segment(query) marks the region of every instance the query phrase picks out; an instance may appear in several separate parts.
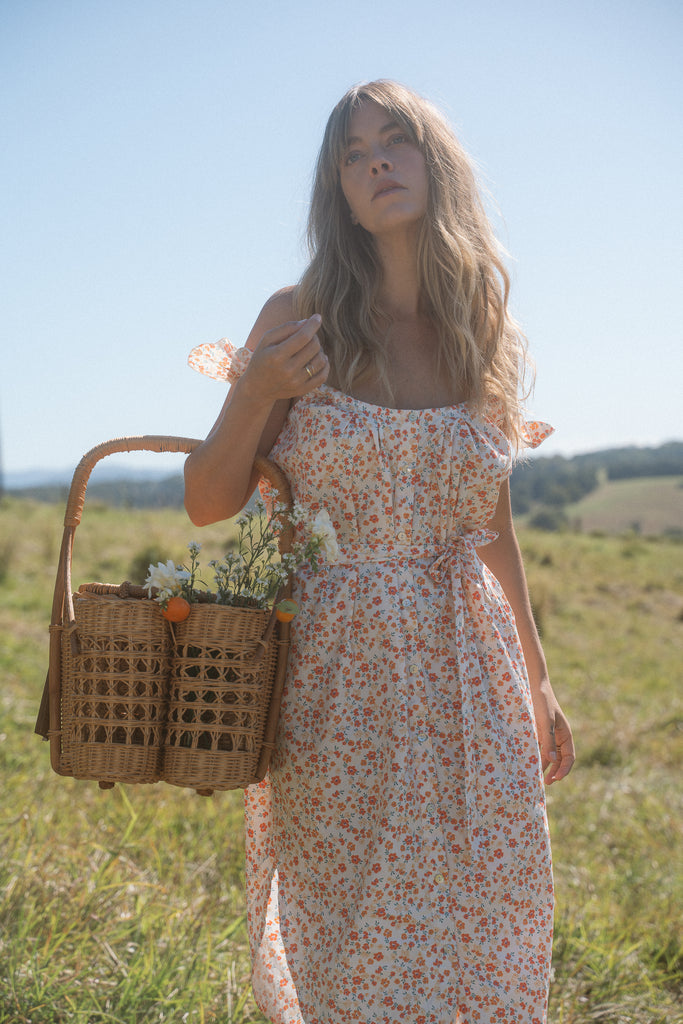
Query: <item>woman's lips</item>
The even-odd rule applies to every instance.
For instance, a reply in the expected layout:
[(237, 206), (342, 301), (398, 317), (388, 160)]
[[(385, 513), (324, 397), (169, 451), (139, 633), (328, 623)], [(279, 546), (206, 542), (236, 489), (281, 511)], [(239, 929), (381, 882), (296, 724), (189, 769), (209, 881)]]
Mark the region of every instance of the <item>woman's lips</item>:
[(399, 190), (403, 190), (406, 188), (395, 181), (387, 181), (377, 188), (373, 196), (373, 201), (380, 196), (385, 194)]

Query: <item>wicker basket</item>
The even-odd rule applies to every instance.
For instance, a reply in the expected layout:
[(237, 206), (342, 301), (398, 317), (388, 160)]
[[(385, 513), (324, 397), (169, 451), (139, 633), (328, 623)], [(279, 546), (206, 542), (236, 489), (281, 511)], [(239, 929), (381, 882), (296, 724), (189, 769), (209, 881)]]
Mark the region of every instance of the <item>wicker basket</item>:
[(76, 779), (96, 779), (101, 782), (157, 782), (160, 778), (172, 651), (171, 635), (157, 603), (147, 599), (146, 592), (133, 596), (127, 586), (106, 589), (96, 584), (83, 586), (73, 598), (74, 619), (64, 627), (61, 649), (62, 711), (62, 749), (64, 765)]
[[(175, 785), (192, 787), (201, 793), (245, 787), (264, 778), (274, 741), (289, 644), (289, 624), (276, 622), (273, 610), (231, 608), (210, 603), (193, 604), (188, 620), (172, 625), (163, 618), (159, 605), (139, 586), (92, 583), (71, 593), (71, 566), (75, 531), (81, 519), (87, 483), (95, 463), (116, 451), (190, 452), (201, 442), (184, 438), (150, 436), (109, 441), (86, 454), (75, 472), (68, 499), (50, 629), (50, 665), (36, 731), (50, 740), (52, 767), (58, 774), (97, 781), (105, 789), (117, 782), (151, 783), (163, 780)], [(277, 490), (279, 500), (289, 507), (291, 498), (286, 479), (275, 463), (258, 456), (254, 467)], [(286, 529), (281, 540), (282, 551), (288, 548), (292, 534)]]
[(169, 709), (163, 760), (163, 778), (171, 784), (204, 789), (209, 778), (214, 789), (238, 788), (245, 771), (250, 779), (259, 775), (259, 763), (272, 683), (276, 672), (280, 645), (270, 610), (232, 608), (214, 605), (194, 606), (188, 619), (173, 626), (175, 637), (171, 674)]

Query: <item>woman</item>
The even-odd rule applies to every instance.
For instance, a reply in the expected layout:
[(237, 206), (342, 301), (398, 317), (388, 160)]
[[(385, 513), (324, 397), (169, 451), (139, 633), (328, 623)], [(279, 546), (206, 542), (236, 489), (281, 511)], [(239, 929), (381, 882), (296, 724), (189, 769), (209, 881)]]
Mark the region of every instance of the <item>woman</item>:
[(278, 1024), (540, 1022), (545, 1020), (552, 928), (552, 882), (543, 786), (564, 778), (574, 761), (571, 732), (552, 691), (531, 610), (510, 511), (508, 480), (515, 448), (541, 441), (550, 428), (522, 424), (519, 393), (524, 361), (523, 338), (507, 310), (508, 280), (466, 156), (438, 112), (401, 85), (380, 81), (351, 89), (331, 114), (318, 162), (309, 223), (312, 260), (299, 285), (268, 300), (246, 344), (251, 355), (207, 440), (187, 460), (185, 505), (197, 525), (228, 517), (242, 508), (257, 483), (252, 467), (255, 452), (267, 453), (284, 468), (298, 502), (330, 511), (340, 545), (340, 558), (317, 575), (301, 572), (294, 584), (298, 604), (277, 746), (268, 780), (246, 792), (247, 872), (254, 989), (258, 1004)]

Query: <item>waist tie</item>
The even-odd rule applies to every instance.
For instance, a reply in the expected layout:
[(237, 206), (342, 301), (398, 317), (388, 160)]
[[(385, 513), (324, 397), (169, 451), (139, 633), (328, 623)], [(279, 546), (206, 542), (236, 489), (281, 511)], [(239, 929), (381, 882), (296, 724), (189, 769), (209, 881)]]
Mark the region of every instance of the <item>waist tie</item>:
[[(492, 708), (486, 679), (487, 667), (482, 668), (482, 661), (490, 651), (492, 633), (497, 644), (503, 643), (487, 609), (501, 599), (502, 590), (494, 577), (484, 571), (476, 549), (494, 541), (498, 534), (484, 529), (454, 535), (445, 546), (430, 548), (397, 543), (346, 545), (332, 567), (384, 561), (431, 560), (426, 572), (437, 585), (449, 580), (453, 600), (456, 634), (455, 654), (460, 682), (465, 762), (465, 788), (467, 829), (472, 855), (476, 859), (486, 844), (489, 831), (485, 822), (496, 816), (496, 808), (481, 790), (481, 759), (496, 756), (491, 750), (496, 715)], [(504, 751), (507, 770), (499, 788), (498, 800), (515, 802), (520, 797), (514, 782), (513, 752), (508, 749)]]
[(413, 545), (396, 541), (380, 543), (367, 542), (363, 543), (352, 543), (339, 547), (339, 554), (333, 563), (319, 562), (319, 569), (332, 568), (339, 566), (389, 561), (433, 560), (428, 572), (436, 582), (440, 582), (457, 551), (465, 545), (474, 556), (475, 549), (496, 540), (497, 534), (486, 529), (458, 533), (442, 545), (427, 546), (423, 544)]
[(480, 658), (481, 634), (480, 619), (491, 599), (476, 548), (496, 540), (497, 534), (486, 530), (458, 536), (432, 563), (428, 574), (439, 585), (448, 574), (453, 598), (456, 629), (456, 658), (460, 683), (465, 764), (465, 789), (467, 828), (473, 859), (478, 859), (488, 834), (485, 824), (486, 809), (480, 796), (479, 778), (481, 758), (489, 746), (484, 723), (490, 718), (490, 707), (482, 678)]

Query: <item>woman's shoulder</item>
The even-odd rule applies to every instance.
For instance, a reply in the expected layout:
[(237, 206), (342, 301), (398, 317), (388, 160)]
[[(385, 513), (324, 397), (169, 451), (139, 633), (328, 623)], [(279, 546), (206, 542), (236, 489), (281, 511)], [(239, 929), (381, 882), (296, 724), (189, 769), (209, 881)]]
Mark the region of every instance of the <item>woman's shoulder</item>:
[(296, 319), (296, 286), (287, 286), (274, 293), (265, 303), (259, 314), (246, 342), (246, 347), (253, 350), (267, 331), (282, 324)]

